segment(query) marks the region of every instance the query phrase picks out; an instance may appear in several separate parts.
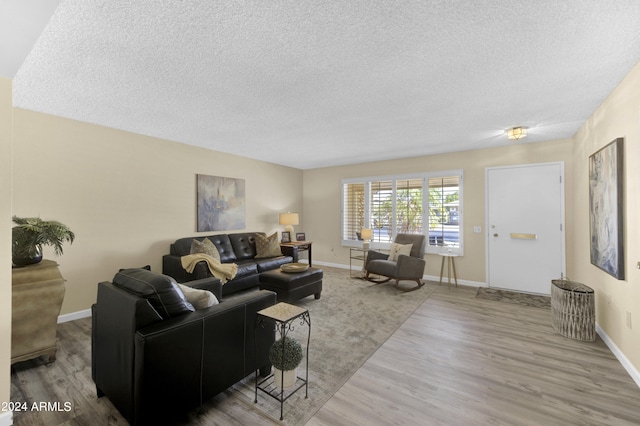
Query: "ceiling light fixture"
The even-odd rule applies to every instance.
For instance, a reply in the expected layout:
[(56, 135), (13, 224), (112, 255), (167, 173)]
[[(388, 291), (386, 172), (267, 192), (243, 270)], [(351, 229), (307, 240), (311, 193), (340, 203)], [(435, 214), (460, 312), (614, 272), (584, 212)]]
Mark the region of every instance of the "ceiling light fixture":
[(507, 130), (507, 135), (508, 139), (514, 140), (518, 140), (526, 137), (527, 135), (527, 128), (525, 127), (515, 127)]

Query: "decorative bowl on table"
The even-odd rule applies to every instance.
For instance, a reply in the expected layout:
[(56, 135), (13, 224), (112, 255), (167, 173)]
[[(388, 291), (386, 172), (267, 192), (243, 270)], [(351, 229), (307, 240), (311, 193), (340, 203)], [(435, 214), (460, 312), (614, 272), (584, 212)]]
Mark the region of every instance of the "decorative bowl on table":
[(287, 263), (289, 264), (284, 264), (280, 266), (280, 268), (282, 272), (291, 273), (297, 273), (306, 271), (309, 267), (309, 264), (301, 263)]

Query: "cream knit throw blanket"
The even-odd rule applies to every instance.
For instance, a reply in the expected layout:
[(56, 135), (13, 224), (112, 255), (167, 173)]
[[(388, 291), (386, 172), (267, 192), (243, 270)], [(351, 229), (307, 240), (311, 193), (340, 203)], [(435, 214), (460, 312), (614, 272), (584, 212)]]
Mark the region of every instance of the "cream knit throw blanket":
[(237, 272), (237, 265), (233, 263), (221, 263), (218, 259), (203, 253), (196, 253), (180, 257), (182, 266), (187, 272), (192, 273), (196, 266), (201, 260), (206, 262), (211, 273), (214, 277), (219, 278), (224, 285), (229, 280), (234, 278)]

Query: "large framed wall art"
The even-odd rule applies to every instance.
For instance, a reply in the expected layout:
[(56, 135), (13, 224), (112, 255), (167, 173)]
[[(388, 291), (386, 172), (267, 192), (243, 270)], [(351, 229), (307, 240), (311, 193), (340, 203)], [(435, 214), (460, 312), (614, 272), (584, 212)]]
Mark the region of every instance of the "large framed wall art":
[(589, 157), (589, 198), (590, 220), (590, 251), (591, 263), (620, 280), (625, 279), (623, 228), (624, 223), (623, 210), (624, 203), (623, 196), (623, 169), (624, 159), (623, 138), (618, 138), (613, 141)]
[(233, 178), (203, 175), (197, 174), (197, 231), (201, 232), (245, 229), (245, 180)]

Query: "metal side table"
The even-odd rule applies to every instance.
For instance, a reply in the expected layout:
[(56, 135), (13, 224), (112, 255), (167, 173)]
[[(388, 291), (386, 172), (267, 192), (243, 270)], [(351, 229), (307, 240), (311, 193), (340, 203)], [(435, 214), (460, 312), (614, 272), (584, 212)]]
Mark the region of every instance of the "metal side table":
[[(369, 250), (362, 248), (351, 247), (350, 249), (349, 270), (350, 274), (350, 278), (358, 278), (362, 279), (365, 273), (364, 268), (367, 256)], [(353, 270), (353, 260), (362, 262), (362, 266), (359, 272), (359, 275), (354, 275)]]
[[(294, 330), (297, 323), (301, 325), (307, 325), (308, 329), (306, 349), (306, 360), (305, 377), (296, 377), (296, 381), (291, 389), (287, 390), (277, 387), (275, 383), (274, 373), (259, 381), (259, 371), (256, 367), (255, 384), (255, 398), (254, 403), (258, 403), (258, 389), (280, 402), (280, 420), (283, 420), (283, 403), (304, 386), (305, 390), (305, 398), (308, 398), (309, 351), (311, 327), (310, 315), (307, 309), (286, 303), (282, 302), (257, 312), (255, 327), (264, 327), (269, 322), (274, 324), (282, 340), (286, 337), (288, 333)], [(281, 380), (285, 374), (282, 371)]]

